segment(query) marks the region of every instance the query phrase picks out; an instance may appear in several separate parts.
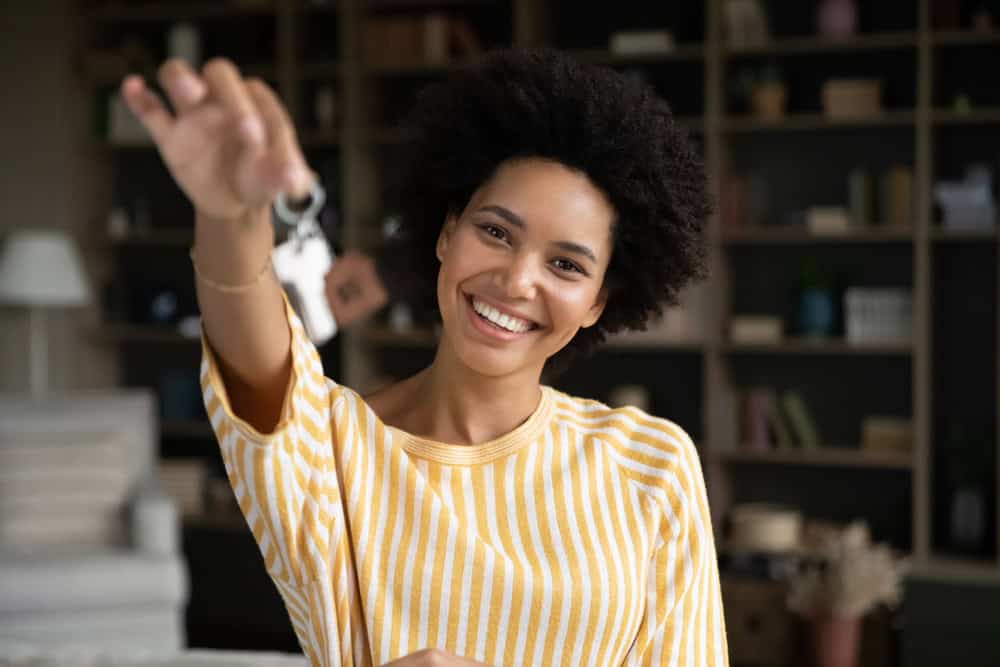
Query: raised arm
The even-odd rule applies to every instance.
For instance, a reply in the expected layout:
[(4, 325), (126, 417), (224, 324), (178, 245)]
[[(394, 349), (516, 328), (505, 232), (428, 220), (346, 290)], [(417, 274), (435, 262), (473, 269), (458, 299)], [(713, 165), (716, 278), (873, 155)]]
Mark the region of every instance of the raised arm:
[(128, 105), (149, 131), (171, 175), (195, 207), (195, 241), (192, 257), (197, 270), (197, 294), (205, 335), (219, 361), (234, 412), (263, 433), (276, 425), (291, 371), (290, 334), (280, 286), (269, 265), (274, 236), (270, 220), (270, 205), (280, 191), (300, 197), (309, 191), (314, 177), (307, 167), (287, 113), (272, 90), (261, 79), (244, 79), (231, 61), (213, 58), (197, 73), (181, 60), (171, 59), (162, 65), (157, 77), (173, 108), (173, 114), (137, 75), (125, 78), (121, 90)]

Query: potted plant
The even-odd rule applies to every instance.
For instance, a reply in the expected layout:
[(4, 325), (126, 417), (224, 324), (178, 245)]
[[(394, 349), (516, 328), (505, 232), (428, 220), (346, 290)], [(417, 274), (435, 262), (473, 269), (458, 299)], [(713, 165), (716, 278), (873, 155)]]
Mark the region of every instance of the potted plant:
[(807, 527), (805, 538), (807, 557), (803, 566), (790, 581), (788, 604), (791, 610), (808, 620), (815, 663), (818, 667), (857, 667), (863, 617), (881, 604), (894, 606), (900, 602), (902, 595), (901, 582), (907, 568), (907, 561), (894, 555), (886, 544), (872, 544), (867, 525), (863, 522), (855, 522), (843, 528), (812, 525)]

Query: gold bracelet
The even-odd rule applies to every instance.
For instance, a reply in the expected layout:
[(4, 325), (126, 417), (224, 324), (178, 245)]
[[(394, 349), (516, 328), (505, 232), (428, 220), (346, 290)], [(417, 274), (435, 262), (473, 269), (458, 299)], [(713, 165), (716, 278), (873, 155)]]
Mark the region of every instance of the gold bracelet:
[(206, 285), (220, 292), (228, 294), (234, 294), (243, 293), (251, 289), (261, 282), (261, 281), (271, 268), (272, 264), (270, 254), (265, 265), (253, 281), (242, 285), (227, 285), (216, 282), (203, 275), (199, 269), (195, 260), (194, 247), (191, 247), (189, 254), (196, 277)]

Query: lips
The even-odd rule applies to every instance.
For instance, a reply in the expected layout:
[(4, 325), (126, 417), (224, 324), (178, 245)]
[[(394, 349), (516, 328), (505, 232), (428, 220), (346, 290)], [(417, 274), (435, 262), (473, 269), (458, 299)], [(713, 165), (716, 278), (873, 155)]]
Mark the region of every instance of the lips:
[(506, 307), (478, 296), (469, 296), (468, 300), (474, 311), (486, 320), (503, 328), (518, 333), (538, 328), (538, 324), (529, 318)]
[(539, 324), (489, 300), (462, 293), (469, 307), (469, 315), (471, 322), (477, 330), (491, 338), (507, 341), (518, 339), (525, 335), (541, 328)]

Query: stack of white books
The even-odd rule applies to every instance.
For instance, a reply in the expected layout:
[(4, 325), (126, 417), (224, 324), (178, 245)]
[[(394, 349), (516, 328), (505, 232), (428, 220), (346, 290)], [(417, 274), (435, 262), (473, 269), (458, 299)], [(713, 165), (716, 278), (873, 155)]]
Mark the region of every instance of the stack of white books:
[(31, 550), (48, 547), (116, 546), (125, 543), (124, 513), (128, 499), (130, 479), (128, 462), (121, 436), (107, 433), (73, 433), (32, 432), (28, 433), (7, 433), (0, 436), (0, 547)]

